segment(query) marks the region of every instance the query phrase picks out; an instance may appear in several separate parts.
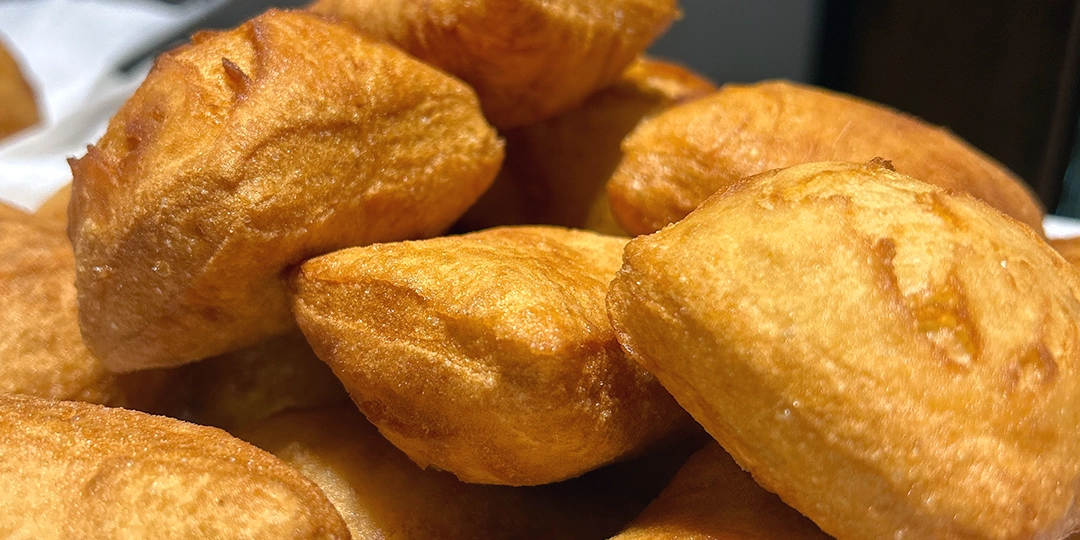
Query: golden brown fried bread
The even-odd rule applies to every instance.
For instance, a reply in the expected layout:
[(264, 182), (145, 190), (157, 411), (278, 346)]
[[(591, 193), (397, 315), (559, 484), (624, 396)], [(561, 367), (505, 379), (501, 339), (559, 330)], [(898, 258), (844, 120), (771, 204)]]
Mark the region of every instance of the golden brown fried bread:
[(476, 230), (502, 225), (525, 224), (546, 224), (595, 230), (608, 234), (625, 234), (614, 221), (607, 201), (605, 185), (621, 158), (620, 142), (641, 120), (677, 103), (714, 92), (715, 85), (679, 65), (647, 58), (638, 58), (622, 75), (616, 83), (590, 96), (581, 106), (553, 118), (506, 132), (507, 149), (505, 162), (493, 185), (459, 221), (457, 227), (464, 230)]
[(387, 46), (309, 13), (270, 11), (230, 32), (196, 34), (192, 44), (161, 55), (144, 83), (111, 121), (106, 135), (81, 159), (71, 162), (74, 176), (70, 233), (76, 253), (81, 325), (89, 347), (111, 370), (124, 371), (181, 364), (242, 348), (295, 328), (279, 275), (287, 265), (346, 246), (435, 235), (447, 228), (490, 184), (502, 159), (501, 142), (483, 119), (473, 93), (461, 83)]
[(235, 429), (288, 409), (304, 408), (344, 401), (352, 406), (348, 394), (328, 366), (317, 357), (301, 333), (296, 332), (270, 339), (258, 345), (195, 363), (183, 368), (183, 391), (187, 396), (185, 410), (180, 416), (196, 423), (218, 427), (234, 433)]
[(332, 367), (362, 411), (392, 442), (422, 466), (433, 465), (469, 482), (532, 486), (561, 480), (638, 453), (689, 424), (689, 419), (652, 376), (624, 357), (607, 319), (604, 304), (606, 286), (618, 268), (625, 239), (553, 227), (496, 228), (467, 235), (347, 249), (304, 262), (294, 279), (294, 313), (317, 354)]
[(1076, 268), (1080, 268), (1080, 237), (1049, 239), (1047, 243), (1052, 247), (1069, 262)]
[(501, 130), (526, 125), (574, 108), (593, 92), (616, 81), (624, 69), (678, 16), (677, 0), (483, 0), (464, 2), (457, 0), (316, 0), (310, 9), (342, 18), (362, 31), (393, 43), (411, 54), (462, 79), (476, 89), (487, 117)]
[(624, 156), (607, 189), (617, 221), (632, 234), (650, 233), (685, 216), (709, 196), (744, 177), (773, 169), (817, 161), (864, 161), (879, 157), (890, 160), (899, 172), (948, 189), (968, 192), (1041, 233), (1043, 211), (1023, 182), (1003, 166), (944, 129), (873, 103), (812, 87), (777, 81), (748, 85), (726, 85), (714, 95), (669, 110), (636, 128), (623, 143)]
[(141, 409), (156, 409), (159, 393), (170, 375), (157, 371), (121, 376), (111, 373), (86, 349), (79, 332), (76, 293), (74, 285), (74, 259), (69, 242), (61, 231), (39, 226), (36, 217), (0, 203), (0, 359), (0, 394), (24, 394), (50, 399), (75, 400)]
[(831, 537), (825, 534), (811, 521), (783, 503), (776, 495), (761, 488), (750, 475), (741, 469), (717, 443), (712, 442), (694, 454), (679, 471), (665, 490), (622, 532), (611, 540), (756, 540), (760, 539), (793, 540), (827, 540)]
[(817, 163), (761, 174), (713, 197), (681, 222), (628, 244), (622, 267), (609, 292), (609, 311), (624, 349), (649, 370), (758, 482), (838, 538), (1060, 538), (1080, 525), (1080, 288), (1080, 276), (1031, 230), (967, 195), (951, 193), (897, 173), (876, 160), (868, 164)]
[(26, 80), (16, 60), (4, 46), (3, 40), (0, 40), (0, 105), (0, 140), (34, 124), (40, 120), (33, 89)]
[(242, 438), (272, 452), (318, 484), (346, 521), (354, 538), (470, 540), (477, 539), (583, 540), (608, 538), (641, 508), (627, 496), (627, 491), (596, 491), (604, 483), (587, 477), (560, 484), (532, 487), (495, 486), (463, 483), (447, 472), (420, 469), (408, 457), (383, 438), (351, 403), (344, 407), (330, 407), (282, 413), (239, 432)]
[(47, 227), (56, 230), (66, 232), (68, 220), (68, 208), (71, 196), (71, 184), (67, 184), (61, 188), (44, 202), (38, 208), (33, 214), (35, 217), (39, 226)]
[(27, 210), (6, 201), (0, 199), (0, 219), (6, 220), (23, 221), (30, 219)]
[(71, 402), (57, 402), (25, 397), (0, 396), (0, 536), (7, 538), (232, 538), (349, 539), (346, 525), (317, 486), (277, 458), (219, 430), (122, 409)]

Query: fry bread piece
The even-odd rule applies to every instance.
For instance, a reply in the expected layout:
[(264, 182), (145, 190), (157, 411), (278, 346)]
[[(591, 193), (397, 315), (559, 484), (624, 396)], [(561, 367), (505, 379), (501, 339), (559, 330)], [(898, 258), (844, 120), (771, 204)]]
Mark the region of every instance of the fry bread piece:
[(891, 161), (899, 172), (948, 189), (967, 192), (1041, 233), (1043, 209), (1022, 181), (1000, 164), (946, 130), (885, 107), (850, 96), (776, 80), (752, 85), (726, 85), (716, 94), (667, 111), (638, 127), (623, 143), (625, 157), (607, 187), (616, 220), (632, 234), (647, 234), (682, 218), (712, 194), (745, 177), (772, 169), (817, 161), (864, 161), (877, 157)]
[(1080, 269), (1080, 237), (1071, 237), (1073, 238), (1055, 239), (1049, 239), (1047, 243), (1052, 247), (1070, 263), (1076, 268)]
[(40, 117), (36, 103), (33, 89), (26, 80), (20, 68), (18, 63), (0, 40), (0, 105), (0, 139), (3, 139), (23, 129), (39, 122)]
[(28, 212), (21, 208), (0, 199), (0, 219), (11, 221), (18, 221), (20, 222), (28, 219)]
[(349, 539), (347, 526), (317, 486), (273, 456), (219, 430), (122, 409), (71, 402), (56, 402), (18, 396), (0, 396), (0, 536), (7, 538), (235, 538)]
[(61, 231), (39, 226), (36, 217), (0, 203), (0, 359), (0, 394), (24, 394), (50, 399), (73, 400), (142, 409), (157, 410), (161, 390), (172, 376), (160, 370), (138, 374), (119, 376), (108, 371), (86, 348), (79, 333), (76, 293), (74, 285), (74, 259), (69, 242)]
[(1060, 538), (1080, 524), (1080, 277), (1032, 231), (967, 195), (950, 193), (892, 171), (879, 161), (866, 164), (817, 163), (761, 174), (712, 199), (681, 222), (630, 243), (609, 295), (609, 310), (621, 343), (764, 486), (837, 538)]
[(573, 108), (592, 93), (616, 81), (624, 69), (659, 36), (678, 15), (677, 0), (483, 0), (468, 2), (453, 0), (316, 0), (310, 9), (340, 17), (363, 31), (395, 44), (411, 54), (458, 77), (476, 89), (486, 115), (500, 130), (527, 125)]
[(239, 432), (241, 437), (277, 455), (319, 485), (349, 525), (353, 538), (470, 540), (477, 539), (587, 540), (608, 538), (644, 506), (633, 499), (633, 491), (597, 491), (597, 487), (607, 487), (601, 479), (586, 477), (555, 485), (520, 487), (465, 484), (447, 472), (421, 469), (383, 437), (350, 403), (343, 407), (329, 407), (279, 414)]
[(33, 214), (37, 220), (38, 226), (47, 227), (56, 230), (66, 232), (68, 220), (68, 208), (71, 197), (71, 184), (68, 184), (61, 188), (43, 203)]
[(111, 370), (125, 371), (182, 364), (248, 346), (295, 328), (279, 275), (287, 265), (346, 246), (435, 235), (447, 228), (490, 184), (502, 159), (501, 143), (482, 117), (474, 95), (466, 86), (386, 45), (309, 13), (270, 11), (229, 32), (196, 34), (191, 44), (159, 57), (146, 81), (111, 121), (106, 135), (81, 159), (73, 161), (72, 240), (75, 247), (82, 330), (90, 348)]
[(458, 229), (476, 230), (502, 225), (529, 224), (546, 224), (589, 229), (608, 234), (626, 234), (614, 223), (604, 187), (622, 156), (619, 144), (640, 121), (677, 103), (714, 92), (715, 85), (679, 65), (647, 58), (639, 58), (625, 71), (616, 83), (590, 96), (581, 106), (544, 121), (506, 132), (507, 150), (506, 159), (494, 183), (457, 224)]
[(831, 537), (825, 534), (811, 521), (783, 503), (776, 495), (761, 488), (748, 473), (742, 470), (719, 444), (712, 442), (694, 454), (679, 471), (665, 490), (622, 532), (611, 540), (756, 540), (760, 539), (793, 540), (827, 540)]
[(625, 359), (606, 317), (604, 295), (626, 240), (554, 227), (495, 228), (467, 235), (343, 250), (305, 262), (293, 280), (296, 319), (318, 355), (331, 366), (362, 411), (384, 435), (422, 466), (434, 465), (468, 482), (516, 485), (533, 485), (558, 481), (636, 454), (690, 424), (689, 419), (649, 373)]
[(185, 410), (180, 416), (200, 424), (215, 426), (233, 432), (238, 428), (287, 409), (304, 408), (344, 401), (349, 402), (348, 394), (328, 366), (317, 357), (301, 333), (297, 331), (286, 335), (273, 338), (252, 347), (185, 366), (182, 385), (189, 398), (185, 400)]

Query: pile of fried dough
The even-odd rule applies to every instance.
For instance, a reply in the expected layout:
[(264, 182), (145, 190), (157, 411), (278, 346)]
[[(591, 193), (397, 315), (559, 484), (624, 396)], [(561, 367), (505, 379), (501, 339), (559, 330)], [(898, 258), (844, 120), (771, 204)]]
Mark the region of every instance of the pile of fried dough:
[(782, 81), (718, 87), (691, 71), (641, 54), (680, 14), (675, 0), (319, 0), (304, 11), (269, 11), (232, 30), (202, 33), (158, 58), (149, 76), (84, 156), (70, 160), (74, 182), (34, 213), (0, 207), (0, 538), (759, 539), (1061, 539), (1080, 527), (1080, 243), (1044, 240), (1041, 208), (1020, 178), (943, 128), (858, 98)]

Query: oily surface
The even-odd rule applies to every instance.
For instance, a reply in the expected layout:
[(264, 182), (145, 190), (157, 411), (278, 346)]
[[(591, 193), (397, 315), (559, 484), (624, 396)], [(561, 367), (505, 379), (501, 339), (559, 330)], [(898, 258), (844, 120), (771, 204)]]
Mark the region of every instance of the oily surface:
[(107, 132), (82, 159), (71, 161), (74, 178), (70, 232), (76, 255), (81, 324), (90, 349), (113, 370), (124, 371), (186, 363), (250, 345), (294, 327), (279, 275), (287, 265), (345, 246), (434, 235), (447, 228), (490, 183), (501, 160), (501, 143), (481, 116), (474, 94), (459, 82), (349, 28), (306, 13), (270, 11), (229, 32), (196, 34), (193, 44), (160, 56), (146, 81), (111, 121)]
[(760, 483), (837, 538), (1059, 538), (1079, 524), (1075, 503), (1080, 485), (1080, 328), (1080, 277), (1033, 232), (969, 197), (950, 194), (874, 163), (864, 164), (808, 164), (756, 176), (717, 196), (675, 226), (631, 242), (609, 296), (609, 309), (621, 342)]
[(711, 195), (742, 178), (776, 168), (818, 161), (865, 161), (879, 157), (891, 161), (897, 171), (941, 187), (969, 193), (1041, 233), (1042, 208), (1021, 180), (1001, 165), (946, 130), (876, 104), (816, 88), (780, 81), (746, 85), (727, 85), (712, 96), (669, 110), (636, 129), (623, 143), (626, 156), (607, 187), (617, 221), (632, 234), (647, 234), (680, 219)]
[(474, 539), (595, 540), (607, 538), (640, 509), (633, 489), (598, 489), (617, 485), (603, 478), (586, 477), (555, 485), (519, 487), (465, 484), (447, 472), (421, 469), (383, 437), (350, 403), (343, 407), (326, 407), (280, 414), (238, 432), (241, 437), (280, 457), (320, 486), (348, 524), (354, 538), (470, 540)]
[(343, 250), (305, 262), (294, 278), (294, 313), (317, 354), (332, 367), (362, 411), (393, 442), (419, 464), (450, 471), (465, 481), (517, 485), (541, 484), (564, 479), (635, 454), (687, 424), (687, 417), (653, 377), (624, 357), (605, 314), (604, 295), (626, 240), (556, 227), (508, 227), (464, 235)]
[(397, 45), (409, 53), (465, 81), (477, 91), (487, 117), (500, 129), (523, 126), (562, 112), (580, 104), (589, 94), (616, 81), (623, 70), (678, 16), (677, 0), (484, 0), (468, 2), (450, 0), (317, 0), (310, 9), (340, 17), (363, 31)]
[(0, 140), (36, 123), (40, 120), (33, 90), (25, 78), (16, 60), (4, 46), (3, 40), (0, 40), (0, 105), (0, 136)]
[(51, 399), (75, 400), (141, 409), (155, 408), (159, 393), (171, 375), (158, 371), (122, 376), (109, 372), (86, 348), (79, 333), (76, 292), (74, 282), (75, 266), (70, 244), (61, 230), (17, 209), (0, 204), (0, 359), (0, 394), (22, 394)]
[(713, 92), (716, 88), (711, 82), (676, 64), (648, 58), (639, 58), (632, 63), (615, 83), (591, 95), (582, 105), (555, 117), (506, 132), (506, 159), (494, 183), (457, 223), (455, 229), (476, 230), (500, 225), (523, 224), (545, 224), (589, 229), (608, 234), (625, 234), (614, 221), (607, 199), (605, 185), (621, 159), (620, 142), (640, 121), (678, 103)]
[(341, 401), (349, 402), (348, 395), (329, 367), (318, 358), (299, 331), (269, 339), (254, 346), (201, 361), (181, 368), (182, 372), (179, 391), (183, 394), (179, 416), (196, 423), (218, 427), (233, 433), (238, 428), (285, 410), (323, 405)]
[(8, 396), (0, 398), (0, 536), (20, 538), (349, 538), (345, 524), (318, 488), (280, 460), (217, 429), (202, 427), (163, 417), (93, 405)]
[(743, 471), (717, 443), (712, 442), (693, 455), (679, 471), (661, 494), (624, 530), (611, 540), (755, 540), (762, 539), (827, 540), (831, 537), (825, 534), (811, 521), (783, 503), (776, 495), (761, 488), (747, 472)]

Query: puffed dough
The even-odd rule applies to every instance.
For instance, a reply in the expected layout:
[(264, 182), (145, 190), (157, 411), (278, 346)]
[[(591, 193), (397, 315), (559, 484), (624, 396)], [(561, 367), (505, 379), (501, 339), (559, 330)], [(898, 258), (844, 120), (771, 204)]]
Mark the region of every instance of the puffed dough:
[(346, 26), (309, 13), (272, 10), (229, 32), (196, 34), (192, 43), (160, 56), (147, 79), (111, 121), (105, 135), (82, 158), (71, 162), (74, 177), (69, 228), (76, 255), (81, 327), (89, 348), (114, 372), (183, 364), (244, 347), (295, 328), (279, 274), (288, 266), (315, 255), (348, 246), (441, 234), (493, 180), (502, 158), (502, 143), (482, 116), (474, 93), (460, 82)]
[(153, 411), (164, 405), (163, 390), (170, 385), (175, 375), (162, 370), (153, 370), (136, 374), (118, 375), (109, 371), (84, 345), (78, 323), (76, 290), (74, 285), (75, 265), (70, 243), (55, 223), (0, 203), (0, 360), (0, 394), (20, 394), (52, 399), (81, 401)]
[(33, 213), (39, 224), (56, 230), (66, 232), (68, 221), (68, 208), (70, 203), (71, 193), (71, 184), (69, 183), (60, 188), (51, 196), (42, 203)]
[(650, 58), (638, 58), (615, 83), (591, 95), (582, 105), (552, 118), (505, 132), (506, 144), (506, 159), (494, 183), (456, 224), (455, 229), (470, 231), (504, 225), (543, 224), (588, 229), (607, 234), (625, 235), (612, 216), (605, 187), (622, 156), (620, 142), (639, 122), (679, 103), (712, 93), (716, 88), (710, 81), (677, 64)]
[(1080, 276), (1033, 231), (969, 196), (948, 192), (890, 170), (883, 161), (864, 164), (822, 163), (801, 165), (752, 177), (713, 197), (681, 222), (629, 243), (607, 302), (621, 344), (764, 486), (838, 538), (1058, 539), (1080, 526)]
[(524, 126), (565, 111), (581, 103), (587, 96), (617, 80), (621, 72), (662, 33), (679, 13), (676, 0), (477, 0), (466, 2), (455, 0), (316, 0), (310, 9), (339, 17), (366, 33), (387, 40), (420, 59), (458, 77), (476, 89), (486, 116), (500, 129)]
[(1080, 270), (1080, 237), (1049, 239), (1048, 244), (1052, 247), (1076, 268)]
[(341, 402), (350, 403), (348, 394), (328, 366), (317, 357), (299, 330), (285, 335), (269, 339), (257, 345), (194, 363), (177, 369), (182, 373), (178, 382), (180, 397), (177, 401), (180, 407), (175, 416), (197, 423), (221, 428), (232, 433), (237, 429), (285, 410), (305, 408)]
[(446, 470), (469, 482), (517, 485), (549, 484), (637, 454), (690, 426), (689, 419), (653, 377), (624, 356), (605, 313), (604, 298), (609, 281), (618, 268), (625, 239), (554, 227), (506, 227), (465, 235), (347, 249), (306, 261), (293, 278), (295, 315), (317, 354), (332, 367), (361, 410), (387, 438), (419, 464)]
[(527, 487), (496, 486), (464, 483), (445, 471), (423, 470), (380, 435), (351, 402), (344, 406), (325, 407), (281, 413), (241, 430), (238, 435), (284, 460), (320, 486), (348, 524), (354, 539), (419, 540), (428, 539), (451, 540), (589, 540), (607, 538), (639, 510), (633, 490), (602, 489), (608, 487), (601, 479), (585, 477), (557, 484)]
[(665, 489), (640, 515), (612, 540), (829, 540), (831, 536), (826, 535), (811, 521), (783, 503), (778, 497), (762, 488), (732, 460), (723, 448), (713, 441), (693, 455), (678, 472)]
[(948, 189), (968, 192), (1041, 233), (1043, 213), (1040, 204), (1022, 181), (1002, 165), (946, 130), (874, 103), (817, 88), (779, 81), (746, 85), (727, 84), (716, 94), (664, 112), (638, 127), (623, 142), (625, 157), (607, 187), (616, 220), (631, 234), (648, 234), (680, 219), (714, 193), (747, 176), (778, 168), (819, 161), (865, 161), (878, 157), (890, 160), (899, 172)]
[(57, 402), (18, 396), (0, 396), (0, 538), (193, 538), (306, 539), (349, 539), (345, 523), (317, 486), (277, 458), (220, 430), (137, 412), (73, 402)]
[(0, 139), (3, 139), (39, 122), (40, 117), (33, 88), (26, 79), (17, 61), (5, 47), (0, 39), (0, 105)]

